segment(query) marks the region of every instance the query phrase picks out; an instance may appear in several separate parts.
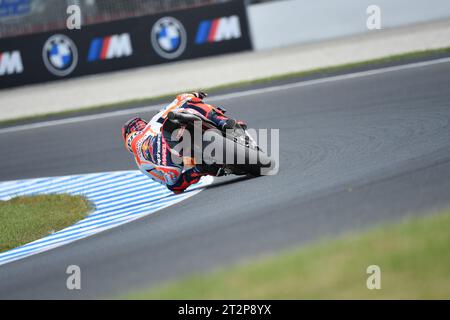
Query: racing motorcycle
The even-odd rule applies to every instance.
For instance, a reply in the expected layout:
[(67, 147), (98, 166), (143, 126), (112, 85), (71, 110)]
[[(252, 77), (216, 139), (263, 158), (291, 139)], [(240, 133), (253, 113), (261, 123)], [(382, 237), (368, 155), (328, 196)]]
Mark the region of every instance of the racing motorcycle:
[[(186, 111), (169, 112), (167, 116), (167, 120), (163, 128), (164, 135), (174, 153), (178, 155), (179, 151), (176, 146), (182, 139), (188, 139), (189, 145), (192, 146), (188, 153), (194, 160), (196, 164), (201, 164), (212, 169), (221, 169), (225, 175), (231, 174), (238, 175), (246, 175), (254, 177), (268, 174), (275, 165), (275, 161), (268, 156), (257, 144), (248, 132), (246, 127), (237, 124), (235, 128), (226, 130), (217, 127), (215, 123), (206, 118), (202, 114), (186, 110)], [(186, 150), (183, 150), (183, 156), (186, 156)], [(201, 139), (197, 138), (200, 133)], [(185, 135), (186, 131), (190, 134)]]

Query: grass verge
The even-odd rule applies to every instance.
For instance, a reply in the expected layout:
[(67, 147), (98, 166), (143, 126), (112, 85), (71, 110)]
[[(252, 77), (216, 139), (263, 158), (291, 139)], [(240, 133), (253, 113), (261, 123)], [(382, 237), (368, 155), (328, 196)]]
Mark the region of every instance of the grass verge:
[[(299, 250), (291, 250), (278, 255), (260, 259), (256, 261), (220, 270), (207, 275), (197, 275), (153, 289), (130, 294), (124, 298), (137, 299), (358, 299), (450, 299), (450, 209), (437, 214), (407, 220), (398, 224), (380, 227), (361, 235), (349, 235), (334, 241), (328, 241)], [(378, 265), (381, 269), (381, 290), (368, 290), (365, 283), (370, 275), (366, 273), (368, 265)]]
[[(439, 49), (420, 51), (390, 56), (382, 58), (369, 60), (353, 63), (290, 73), (277, 75), (245, 81), (241, 81), (223, 85), (206, 88), (191, 88), (186, 91), (202, 89), (202, 90), (210, 93), (242, 87), (257, 85), (261, 85), (275, 81), (287, 80), (292, 79), (324, 74), (330, 74), (342, 72), (349, 70), (370, 66), (376, 67), (382, 65), (408, 60), (412, 60), (426, 58), (432, 56), (444, 55), (450, 53), (450, 47)], [(0, 127), (8, 126), (23, 122), (32, 122), (54, 117), (66, 117), (84, 112), (94, 113), (124, 109), (131, 107), (138, 106), (151, 105), (166, 100), (172, 99), (180, 92), (175, 92), (165, 95), (139, 98), (139, 99), (126, 100), (108, 104), (96, 105), (67, 111), (50, 113), (5, 120), (0, 120)]]
[(0, 201), (0, 252), (8, 250), (41, 238), (51, 233), (62, 229), (84, 218), (88, 212), (92, 209), (91, 204), (83, 196), (59, 195), (46, 195), (17, 197), (7, 201)]

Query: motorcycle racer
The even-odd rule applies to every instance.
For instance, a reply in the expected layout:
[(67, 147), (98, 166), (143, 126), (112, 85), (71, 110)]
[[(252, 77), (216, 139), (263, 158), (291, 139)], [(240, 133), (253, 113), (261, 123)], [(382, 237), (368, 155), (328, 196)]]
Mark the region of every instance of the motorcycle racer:
[(170, 190), (177, 194), (182, 192), (191, 185), (197, 183), (202, 176), (208, 175), (219, 176), (224, 174), (221, 169), (199, 164), (186, 163), (178, 164), (173, 161), (172, 156), (172, 151), (164, 136), (162, 129), (169, 113), (182, 109), (189, 109), (199, 113), (216, 124), (219, 128), (226, 129), (232, 129), (238, 126), (245, 126), (245, 123), (226, 117), (223, 109), (204, 103), (203, 100), (207, 95), (203, 92), (192, 92), (178, 95), (172, 102), (161, 110), (148, 122), (138, 117), (129, 120), (122, 128), (122, 135), (126, 147), (133, 155), (137, 165), (142, 172), (154, 180), (164, 185)]

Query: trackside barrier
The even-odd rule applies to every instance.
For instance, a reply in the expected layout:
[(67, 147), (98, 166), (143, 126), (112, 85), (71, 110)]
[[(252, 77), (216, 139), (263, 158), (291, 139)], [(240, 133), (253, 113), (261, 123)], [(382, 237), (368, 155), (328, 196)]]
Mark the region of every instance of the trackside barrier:
[(248, 15), (254, 50), (268, 49), (302, 43), (306, 43), (342, 37), (362, 33), (369, 32), (366, 22), (369, 16), (367, 10), (369, 6), (376, 5), (380, 10), (381, 29), (396, 27), (441, 19), (450, 17), (450, 0), (444, 0), (354, 0), (341, 0), (337, 1), (323, 0), (286, 0), (255, 4), (248, 7)]
[(4, 88), (100, 73), (214, 55), (252, 49), (249, 33), (245, 6), (242, 0), (190, 9), (132, 18), (82, 27), (81, 30), (62, 30), (10, 38), (0, 39), (0, 88)]

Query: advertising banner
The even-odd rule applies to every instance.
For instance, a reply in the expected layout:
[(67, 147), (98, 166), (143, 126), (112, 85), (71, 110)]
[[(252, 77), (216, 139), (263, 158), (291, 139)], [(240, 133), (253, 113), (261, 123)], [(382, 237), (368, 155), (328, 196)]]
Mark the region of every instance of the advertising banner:
[(226, 3), (127, 19), (82, 27), (81, 30), (62, 30), (4, 39), (0, 39), (0, 88), (50, 81), (125, 69), (240, 51), (252, 49), (245, 8), (243, 1), (232, 1)]

